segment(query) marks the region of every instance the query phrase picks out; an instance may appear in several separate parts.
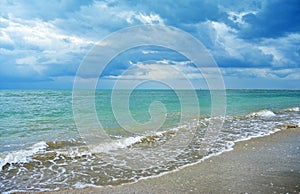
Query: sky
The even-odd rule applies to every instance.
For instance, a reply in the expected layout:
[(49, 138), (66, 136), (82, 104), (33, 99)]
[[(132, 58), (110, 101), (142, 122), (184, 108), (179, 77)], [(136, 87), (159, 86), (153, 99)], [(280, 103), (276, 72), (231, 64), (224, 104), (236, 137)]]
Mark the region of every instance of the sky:
[[(0, 89), (71, 89), (78, 69), (84, 58), (97, 43), (116, 31), (129, 27), (146, 24), (164, 25), (174, 27), (190, 34), (200, 41), (216, 61), (224, 81), (226, 88), (289, 89), (300, 89), (300, 0), (249, 0), (245, 1), (227, 0), (189, 0), (183, 1), (163, 0), (130, 0), (126, 1), (108, 0), (104, 1), (92, 0), (81, 1), (63, 0), (51, 0), (47, 1), (31, 0), (1, 0), (0, 8)], [(176, 73), (170, 73), (170, 69), (175, 68), (194, 84), (198, 89), (207, 87), (202, 75), (188, 58), (177, 52), (169, 49), (156, 46), (145, 46), (126, 50), (115, 57), (106, 67), (99, 78), (98, 88), (112, 88), (116, 80), (121, 79), (126, 83), (134, 82), (138, 80), (155, 80), (146, 87), (161, 87), (160, 84), (153, 84), (158, 77), (174, 83), (180, 83), (180, 79)], [(113, 44), (118, 44), (120, 40), (115, 40)]]

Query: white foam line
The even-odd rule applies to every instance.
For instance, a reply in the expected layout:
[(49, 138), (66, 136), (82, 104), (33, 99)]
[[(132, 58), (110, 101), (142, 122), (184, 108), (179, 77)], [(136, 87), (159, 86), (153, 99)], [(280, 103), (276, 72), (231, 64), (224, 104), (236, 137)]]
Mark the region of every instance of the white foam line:
[(294, 112), (299, 112), (300, 111), (300, 107), (291, 107), (293, 108), (288, 108), (283, 110), (283, 111)]
[(27, 190), (22, 190), (24, 189), (16, 190), (18, 189), (8, 191), (2, 192), (2, 194), (6, 194), (21, 193), (25, 193), (40, 192), (46, 192), (57, 191), (61, 190), (57, 187), (55, 189), (41, 188), (40, 188), (37, 190), (29, 190), (31, 189)]
[(247, 115), (249, 117), (272, 117), (277, 115), (273, 112), (269, 110), (259, 110), (261, 111), (254, 112)]
[(8, 194), (17, 193), (24, 192), (25, 193), (29, 191), (27, 190), (9, 190), (11, 191), (2, 192), (2, 194)]
[(252, 140), (250, 139), (257, 138), (267, 136), (268, 136), (277, 132), (281, 131), (281, 129), (277, 128), (276, 128), (272, 131), (268, 131), (270, 132), (259, 135), (254, 135), (244, 138), (233, 141), (236, 143), (238, 142)]
[[(177, 172), (185, 168), (199, 164), (210, 158), (221, 155), (221, 154), (234, 150), (235, 143), (245, 141), (252, 140), (250, 139), (267, 136), (278, 132), (282, 130), (278, 128), (275, 128), (275, 130), (269, 132), (261, 135), (257, 135), (251, 136), (246, 138), (233, 141), (228, 141), (231, 142), (230, 146), (227, 148), (215, 153), (213, 153), (200, 159), (199, 161), (181, 166), (177, 168), (172, 171), (164, 172), (159, 174), (146, 177), (142, 177), (133, 181), (134, 182), (123, 183), (119, 185), (130, 185), (139, 182), (140, 180), (144, 180), (149, 179), (156, 178), (169, 174)], [(81, 183), (79, 182), (73, 185), (73, 186), (78, 189), (81, 189), (89, 187), (96, 188), (114, 187), (116, 185), (108, 185), (102, 186), (86, 183)], [(4, 194), (9, 194), (17, 192), (28, 192), (28, 190), (10, 190), (12, 191), (4, 192)], [(46, 190), (42, 189), (39, 191), (51, 191), (46, 189), (44, 189)], [(58, 188), (54, 190), (57, 191), (62, 190)]]
[[(181, 166), (171, 171), (165, 172), (159, 174), (146, 177), (142, 177), (132, 182), (119, 184), (122, 185), (128, 185), (133, 184), (141, 180), (143, 180), (160, 177), (165, 175), (168, 174), (176, 172), (188, 167), (201, 163), (208, 159), (222, 154), (226, 152), (228, 152), (234, 150), (234, 144), (238, 142), (252, 140), (250, 139), (267, 136), (278, 132), (282, 130), (278, 128), (276, 128), (272, 131), (268, 131), (270, 132), (266, 133), (255, 135), (233, 141), (231, 141), (232, 143), (226, 148), (218, 152), (214, 153), (211, 154), (200, 159), (199, 161)], [(85, 184), (77, 183), (73, 185), (76, 188), (81, 188), (92, 187), (96, 188), (111, 187), (115, 187), (111, 185), (102, 186), (91, 184)], [(254, 116), (272, 116), (276, 115), (271, 111), (267, 110), (264, 110), (260, 111), (248, 114), (247, 116), (251, 115)], [(176, 131), (180, 129), (185, 127), (185, 125), (183, 125), (179, 127), (172, 128), (168, 130), (160, 132), (157, 132), (159, 136), (168, 131), (172, 131), (172, 130)], [(3, 192), (3, 193), (8, 194), (16, 192), (28, 192), (28, 190), (12, 190), (7, 192)], [(299, 111), (299, 107), (295, 107), (297, 108), (286, 109), (284, 110)], [(256, 113), (265, 113), (261, 115)], [(300, 125), (300, 121), (298, 125), (299, 127)], [(43, 192), (43, 189), (39, 190)], [(207, 118), (204, 119), (207, 120)], [(58, 190), (60, 190), (59, 187)]]
[(20, 163), (18, 162), (24, 163), (29, 161), (30, 160), (29, 157), (47, 148), (47, 146), (46, 142), (42, 141), (43, 142), (39, 142), (27, 148), (20, 150), (7, 153), (8, 154), (4, 153), (5, 154), (3, 158), (1, 158), (2, 160), (0, 163), (0, 171), (2, 171), (2, 167), (8, 163), (10, 164), (15, 163)]
[(99, 188), (103, 188), (103, 186), (93, 185), (95, 184), (84, 183), (78, 182), (73, 185), (73, 186), (78, 189), (82, 189), (88, 187)]
[[(159, 174), (146, 177), (142, 177), (132, 182), (119, 184), (122, 185), (130, 185), (139, 182), (140, 180), (144, 180), (149, 179), (156, 178), (179, 171), (185, 168), (196, 165), (203, 162), (208, 159), (213, 157), (218, 156), (226, 152), (228, 152), (234, 150), (234, 144), (238, 142), (252, 140), (250, 139), (267, 136), (278, 132), (282, 130), (279, 130), (281, 129), (275, 128), (275, 130), (268, 133), (262, 135), (252, 136), (243, 139), (232, 141), (231, 141), (232, 143), (229, 148), (221, 150), (221, 151), (214, 153), (211, 154), (207, 156), (205, 156), (198, 161), (196, 162), (184, 165), (177, 168), (172, 171), (164, 172)], [(113, 187), (112, 185), (109, 185), (105, 186), (99, 186), (102, 188), (105, 187)], [(94, 186), (96, 187), (100, 187), (96, 185), (95, 185)], [(92, 184), (88, 186), (92, 186), (94, 184)]]
[(100, 152), (108, 153), (111, 151), (115, 150), (122, 149), (140, 142), (145, 138), (149, 137), (150, 136), (162, 136), (167, 133), (171, 131), (175, 131), (175, 132), (183, 128), (187, 128), (187, 125), (180, 125), (182, 126), (172, 128), (164, 131), (158, 131), (153, 133), (149, 133), (141, 136), (131, 137), (127, 137), (116, 140), (112, 141), (114, 142), (105, 143), (97, 145), (90, 147), (92, 153), (102, 153)]
[[(281, 131), (281, 129), (277, 128), (275, 128), (275, 130), (269, 132), (261, 135), (257, 135), (251, 136), (246, 138), (233, 141), (230, 141), (231, 143), (228, 148), (226, 148), (218, 152), (210, 154), (211, 155), (205, 156), (198, 161), (193, 163), (187, 164), (179, 167), (171, 171), (165, 172), (155, 175), (144, 177), (139, 178), (132, 182), (119, 184), (122, 185), (130, 185), (139, 182), (140, 180), (144, 180), (149, 179), (156, 178), (179, 171), (185, 168), (196, 165), (203, 162), (208, 159), (213, 157), (218, 156), (226, 152), (228, 152), (234, 150), (235, 143), (243, 141), (247, 141), (252, 139), (255, 138), (261, 137), (268, 136), (277, 132)], [(77, 188), (84, 188), (89, 187), (98, 188), (111, 187), (115, 187), (112, 185), (101, 186), (92, 184), (85, 184), (77, 183), (74, 185), (76, 189)]]

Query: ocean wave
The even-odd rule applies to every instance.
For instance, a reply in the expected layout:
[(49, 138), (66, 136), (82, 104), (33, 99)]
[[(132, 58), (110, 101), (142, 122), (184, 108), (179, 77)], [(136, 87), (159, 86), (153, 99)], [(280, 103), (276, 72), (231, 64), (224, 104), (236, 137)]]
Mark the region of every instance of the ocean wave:
[(90, 147), (92, 153), (110, 152), (111, 151), (121, 149), (128, 148), (135, 145), (143, 143), (148, 144), (154, 143), (158, 141), (163, 137), (171, 136), (175, 134), (176, 132), (177, 131), (183, 128), (187, 128), (188, 126), (184, 124), (180, 126), (168, 129), (168, 130), (163, 131), (159, 131), (151, 133), (146, 133), (145, 135), (141, 135), (132, 137), (125, 137), (115, 140), (110, 141), (112, 142), (103, 143), (96, 145), (89, 146), (89, 149)]
[(113, 140), (112, 142), (104, 143), (96, 145), (92, 145), (88, 147), (90, 148), (92, 153), (111, 152), (109, 151), (125, 148), (138, 142), (144, 137), (142, 136), (137, 136), (135, 137), (130, 137), (124, 138), (117, 140)]
[(269, 110), (259, 110), (261, 111), (254, 112), (247, 115), (249, 117), (273, 117), (277, 115), (273, 112)]
[(47, 146), (47, 148), (52, 150), (53, 149), (61, 149), (74, 146), (83, 145), (85, 144), (74, 139), (70, 139), (72, 140), (64, 141), (50, 141), (46, 142)]
[(0, 158), (0, 170), (1, 172), (3, 168), (6, 164), (21, 163), (25, 163), (30, 161), (31, 159), (30, 157), (34, 155), (35, 154), (40, 153), (45, 151), (47, 147), (47, 143), (43, 141), (41, 142), (39, 142), (27, 148), (20, 150), (7, 153), (1, 153)]
[(300, 111), (300, 107), (291, 107), (293, 108), (288, 108), (283, 110), (283, 111), (288, 112), (299, 112)]
[[(270, 110), (263, 110), (255, 112), (242, 116), (227, 116), (225, 121), (223, 127), (212, 141), (204, 135), (212, 119), (209, 117), (203, 117), (190, 121), (190, 123), (167, 129), (163, 131), (155, 131), (130, 137), (117, 136), (108, 142), (89, 146), (84, 144), (81, 139), (65, 141), (41, 142), (25, 149), (14, 152), (11, 152), (11, 158), (5, 155), (0, 155), (3, 177), (10, 173), (15, 177), (3, 181), (3, 186), (12, 185), (11, 188), (17, 188), (11, 184), (12, 180), (16, 180), (23, 184), (23, 178), (34, 177), (40, 174), (41, 180), (32, 180), (29, 184), (35, 183), (36, 190), (50, 188), (55, 184), (60, 189), (67, 187), (83, 188), (87, 186), (98, 186), (117, 185), (163, 175), (203, 161), (209, 158), (233, 149), (236, 142), (243, 141), (258, 137), (269, 135), (283, 129), (279, 126), (290, 125), (296, 125), (300, 126), (300, 117), (298, 109), (297, 108), (284, 109), (274, 112)], [(164, 144), (172, 146), (158, 147), (168, 141), (176, 135), (185, 134), (189, 133), (192, 127), (197, 127), (190, 139), (189, 145), (183, 148), (176, 148), (176, 144)], [(14, 169), (25, 169), (26, 173), (22, 173), (14, 175)], [(2, 168), (8, 163), (21, 163), (24, 162), (30, 162), (30, 164), (15, 164)], [(18, 188), (30, 188), (26, 185)], [(23, 152), (31, 149), (31, 153)], [(63, 181), (66, 176), (64, 184), (58, 184)], [(49, 173), (51, 174), (51, 180), (48, 179)], [(45, 185), (40, 189), (41, 182)], [(19, 157), (12, 157), (12, 155), (19, 155)], [(182, 135), (183, 139), (189, 137)]]
[(0, 153), (0, 172), (7, 164), (26, 163), (31, 162), (36, 159), (41, 160), (47, 160), (54, 157), (58, 156), (62, 156), (65, 158), (72, 158), (86, 156), (91, 154), (85, 144), (72, 139), (73, 140), (67, 141), (54, 141), (48, 142), (42, 141), (35, 144), (26, 148), (10, 152), (6, 152)]

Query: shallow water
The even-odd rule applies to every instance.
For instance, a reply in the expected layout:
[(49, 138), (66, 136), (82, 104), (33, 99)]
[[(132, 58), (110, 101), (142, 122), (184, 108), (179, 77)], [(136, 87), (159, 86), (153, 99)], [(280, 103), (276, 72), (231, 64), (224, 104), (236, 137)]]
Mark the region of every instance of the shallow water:
[[(193, 91), (181, 91), (187, 99), (184, 104), (176, 91), (166, 90), (137, 90), (132, 92), (129, 99), (128, 105), (132, 118), (140, 123), (151, 121), (151, 117), (164, 117), (163, 123), (157, 128), (152, 123), (153, 129), (139, 130), (127, 123), (135, 131), (125, 130), (129, 126), (121, 126), (124, 122), (120, 124), (113, 113), (111, 102), (111, 90), (96, 90), (95, 102), (97, 117), (110, 141), (97, 141), (93, 144), (87, 144), (82, 130), (78, 130), (73, 117), (72, 102), (72, 91), (55, 90), (43, 91), (6, 91), (0, 91), (0, 102), (1, 106), (0, 119), (0, 192), (9, 192), (17, 190), (36, 191), (55, 190), (72, 187), (82, 187), (86, 185), (94, 185), (98, 186), (113, 185), (136, 181), (140, 179), (163, 174), (200, 161), (208, 157), (232, 148), (234, 142), (259, 136), (267, 135), (278, 131), (280, 125), (291, 124), (300, 125), (300, 91), (276, 90), (226, 90), (227, 113), (225, 118), (222, 114), (211, 118), (211, 99), (210, 92), (204, 90), (196, 91), (199, 106), (194, 104), (190, 98)], [(97, 126), (83, 131), (92, 137), (97, 135)], [(211, 122), (224, 122), (222, 129), (211, 129)], [(149, 113), (149, 106), (156, 101), (161, 102), (165, 107), (155, 106)], [(88, 120), (88, 114), (83, 114), (81, 120)], [(82, 92), (83, 105), (87, 95)], [(127, 111), (117, 107), (116, 111), (125, 112)], [(182, 109), (182, 103), (186, 111), (183, 116)], [(195, 110), (199, 108), (200, 113), (196, 114)]]

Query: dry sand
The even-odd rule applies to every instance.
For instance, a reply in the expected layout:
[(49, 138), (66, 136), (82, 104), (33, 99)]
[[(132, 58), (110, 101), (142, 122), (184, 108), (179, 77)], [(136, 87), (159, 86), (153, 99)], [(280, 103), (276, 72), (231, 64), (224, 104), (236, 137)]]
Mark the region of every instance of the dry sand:
[(86, 188), (82, 189), (66, 190), (53, 193), (246, 193), (300, 193), (300, 128), (295, 129), (287, 129), (269, 136), (254, 139), (247, 141), (235, 143), (234, 151), (226, 152), (218, 156), (213, 157), (203, 162), (160, 177), (142, 180), (136, 183), (112, 187), (96, 188)]

